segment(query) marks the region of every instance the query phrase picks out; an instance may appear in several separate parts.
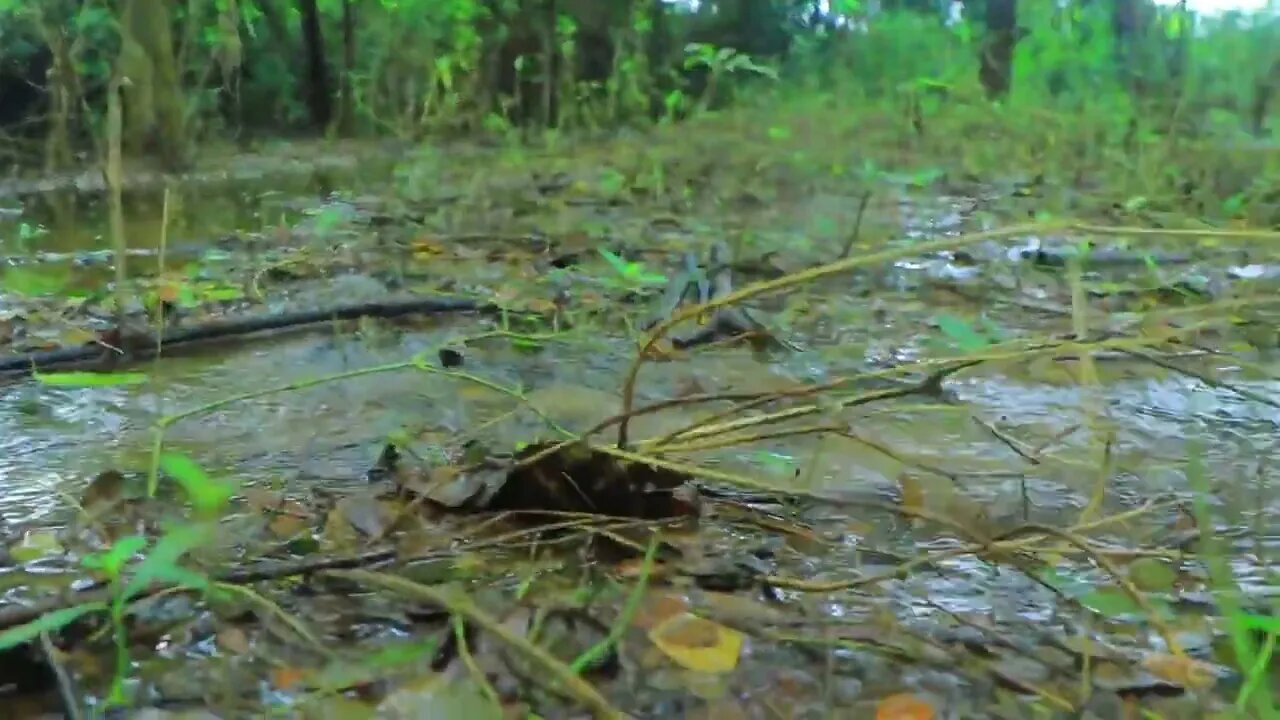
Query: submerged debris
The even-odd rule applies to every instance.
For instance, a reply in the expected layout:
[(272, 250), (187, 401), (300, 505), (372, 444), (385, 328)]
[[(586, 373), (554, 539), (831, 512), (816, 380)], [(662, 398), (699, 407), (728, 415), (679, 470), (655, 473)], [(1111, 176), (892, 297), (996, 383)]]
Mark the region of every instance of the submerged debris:
[(374, 478), (391, 476), (401, 491), (422, 497), (449, 509), (519, 512), (531, 515), (570, 513), (653, 520), (698, 517), (698, 495), (689, 478), (682, 473), (622, 459), (580, 442), (563, 445), (546, 442), (528, 445), (506, 461), (485, 460), (465, 468), (408, 469), (402, 463), (402, 457), (393, 444), (385, 446), (377, 467), (369, 474)]

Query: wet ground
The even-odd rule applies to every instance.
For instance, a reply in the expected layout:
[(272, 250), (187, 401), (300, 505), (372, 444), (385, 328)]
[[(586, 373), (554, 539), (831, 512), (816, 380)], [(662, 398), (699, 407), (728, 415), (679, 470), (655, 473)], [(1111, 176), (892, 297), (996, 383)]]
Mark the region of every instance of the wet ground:
[[(632, 446), (681, 464), (708, 487), (769, 494), (765, 499), (732, 493), (707, 500), (700, 532), (670, 535), (681, 558), (632, 615), (620, 670), (594, 676), (610, 704), (641, 717), (868, 717), (896, 692), (929, 704), (938, 717), (1022, 717), (1085, 707), (1104, 719), (1141, 705), (1171, 717), (1199, 717), (1242, 687), (1216, 591), (1196, 553), (1203, 532), (1218, 538), (1250, 612), (1268, 614), (1277, 496), (1269, 467), (1279, 417), (1272, 251), (1252, 239), (1039, 231), (915, 255), (912, 246), (1025, 219), (1036, 198), (1000, 185), (922, 177), (918, 167), (870, 179), (813, 169), (811, 157), (724, 152), (751, 139), (718, 132), (694, 153), (671, 137), (631, 138), (570, 149), (289, 150), (289, 156), (342, 156), (319, 167), (232, 158), (253, 170), (220, 184), (206, 175), (171, 185), (167, 225), (154, 181), (130, 195), (128, 225), (139, 291), (175, 284), (187, 292), (183, 322), (433, 293), (495, 302), (512, 313), (341, 322), (215, 344), (142, 364), (143, 385), (65, 388), (13, 376), (0, 389), (0, 511), (11, 547), (44, 547), (31, 538), (72, 527), (72, 503), (103, 470), (145, 475), (157, 422), (167, 415), (247, 396), (172, 424), (163, 439), (216, 475), (296, 503), (303, 527), (287, 537), (260, 522), (261, 500), (241, 499), (218, 562), (277, 555), (277, 542), (309, 534), (329, 553), (351, 552), (395, 535), (386, 521), (335, 517), (331, 499), (367, 496), (369, 471), (388, 441), (410, 448), (430, 467), (450, 467), (467, 439), (499, 452), (561, 435), (537, 413), (576, 433), (621, 410), (621, 389), (648, 318), (685, 253), (728, 242), (738, 288), (850, 256), (902, 248), (902, 257), (754, 298), (754, 314), (793, 347), (717, 346), (643, 364), (635, 405), (702, 394), (792, 393), (741, 413), (747, 423), (648, 446), (643, 442), (713, 418), (734, 400), (674, 407), (636, 420)], [(433, 633), (387, 598), (351, 604), (321, 581), (311, 598), (270, 584), (261, 591), (304, 618), (340, 658), (315, 653), (271, 621), (241, 623), (187, 605), (155, 612), (198, 618), (134, 648), (145, 705), (210, 706), (219, 717), (253, 717), (264, 704), (320, 718), (335, 695), (281, 680), (285, 668), (301, 676)], [(52, 268), (61, 290), (0, 295), (0, 309), (14, 353), (80, 340), (102, 325), (110, 265), (100, 201), (90, 193), (14, 193), (1, 200), (0, 235), (11, 268)], [(522, 622), (510, 594), (535, 586), (525, 608), (561, 606), (613, 623), (629, 586), (562, 559), (560, 574), (522, 562), (519, 549), (470, 550), (447, 541), (472, 521), (434, 518), (399, 543), (486, 558), (442, 574), (511, 627)], [(728, 668), (682, 657), (644, 633), (687, 610), (748, 639)], [(345, 702), (404, 718), (464, 700), (420, 686), (435, 674), (406, 661), (391, 687), (343, 684)], [(82, 574), (73, 560), (84, 546), (61, 535), (56, 552), (23, 554), (6, 584), (14, 601)], [(482, 645), (474, 651), (509, 711), (570, 718), (565, 705), (498, 667), (500, 652)], [(859, 396), (918, 380), (944, 358), (986, 358), (946, 379), (942, 391), (864, 403)], [(397, 363), (388, 370), (278, 393), (266, 390)], [(609, 587), (598, 607), (565, 595), (582, 583)], [(980, 545), (1008, 534), (1043, 536), (1024, 549)], [(97, 696), (105, 676), (74, 659), (88, 694)], [(1096, 241), (1078, 276), (1065, 259), (1088, 237)], [(1168, 579), (1144, 583), (1135, 568), (1152, 561)], [(441, 347), (461, 352), (461, 368), (441, 368)], [(621, 271), (600, 249), (626, 258), (644, 271)], [(1183, 662), (1182, 649), (1204, 662), (1190, 680)], [(765, 414), (801, 407), (805, 413), (766, 424)], [(1214, 526), (1194, 509), (1196, 497), (1209, 499)], [(1085, 348), (1067, 336), (1082, 329), (1097, 342)], [(470, 676), (456, 661), (444, 675)]]

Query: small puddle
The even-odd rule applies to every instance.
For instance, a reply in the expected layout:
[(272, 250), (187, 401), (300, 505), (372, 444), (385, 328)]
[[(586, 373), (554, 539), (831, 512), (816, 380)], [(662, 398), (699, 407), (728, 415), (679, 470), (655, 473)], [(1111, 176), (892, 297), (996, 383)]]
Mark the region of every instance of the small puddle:
[[(0, 499), (6, 521), (37, 522), (65, 501), (56, 493), (72, 492), (96, 473), (111, 467), (143, 468), (152, 424), (165, 412), (198, 405), (233, 394), (339, 372), (362, 364), (403, 360), (409, 353), (398, 347), (375, 352), (362, 342), (306, 336), (252, 347), (230, 347), (208, 354), (170, 358), (148, 370), (151, 382), (140, 388), (55, 388), (24, 381), (0, 387)], [(153, 275), (159, 268), (159, 249), (164, 237), (169, 267), (179, 266), (227, 238), (293, 227), (336, 194), (377, 192), (389, 186), (398, 157), (379, 146), (342, 146), (341, 152), (311, 163), (258, 156), (233, 157), (223, 168), (177, 179), (144, 175), (123, 196), (132, 275)], [(316, 457), (298, 465), (299, 454), (342, 445), (345, 437), (358, 428), (376, 438), (380, 413), (362, 412), (363, 405), (395, 398), (403, 389), (395, 380), (331, 387), (299, 397), (262, 399), (173, 429), (171, 440), (232, 467), (247, 476), (315, 466)], [(67, 268), (69, 290), (101, 291), (112, 275), (108, 212), (103, 194), (90, 174), (0, 187), (0, 252), (9, 267)], [(333, 475), (360, 464), (353, 457), (349, 465), (339, 465)], [(320, 455), (323, 462), (338, 463), (341, 458)], [(290, 155), (306, 155), (305, 148), (292, 148)], [(308, 438), (284, 432), (293, 427)]]

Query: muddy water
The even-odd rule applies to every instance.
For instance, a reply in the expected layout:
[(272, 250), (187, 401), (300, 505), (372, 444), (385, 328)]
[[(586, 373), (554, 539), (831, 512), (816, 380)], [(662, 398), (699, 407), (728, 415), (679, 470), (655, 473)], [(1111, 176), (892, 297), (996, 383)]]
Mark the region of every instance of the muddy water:
[[(176, 177), (141, 171), (127, 178), (123, 201), (132, 272), (154, 272), (162, 237), (172, 258), (199, 251), (228, 236), (290, 227), (332, 193), (356, 194), (383, 190), (393, 181), (392, 173), (398, 154), (380, 145), (301, 144), (295, 147), (246, 156), (212, 156), (188, 175)], [(0, 253), (9, 262), (68, 262), (81, 270), (107, 272), (111, 263), (108, 212), (100, 174), (91, 171), (70, 176), (0, 184)]]
[[(1188, 492), (1184, 471), (1188, 440), (1196, 440), (1221, 503), (1250, 517), (1277, 510), (1276, 493), (1258, 484), (1259, 464), (1272, 453), (1276, 413), (1269, 408), (1175, 374), (1138, 374), (1106, 384), (1091, 401), (1101, 415), (1089, 415), (1085, 394), (1075, 385), (1036, 383), (995, 373), (972, 373), (952, 384), (961, 405), (894, 411), (866, 407), (844, 416), (861, 438), (898, 450), (890, 457), (857, 440), (789, 440), (738, 453), (735, 458), (778, 484), (826, 492), (895, 490), (898, 476), (920, 463), (965, 475), (963, 493), (1012, 513), (1024, 495), (1039, 511), (1071, 518), (1084, 505), (1098, 459), (1097, 436), (1086, 429), (1100, 416), (1115, 430), (1113, 491), (1120, 507), (1166, 491)], [(26, 380), (0, 389), (0, 517), (11, 523), (41, 521), (67, 506), (59, 491), (75, 495), (91, 475), (109, 467), (145, 469), (156, 419), (235, 395), (400, 361), (490, 327), (475, 317), (448, 317), (418, 327), (358, 335), (319, 329), (265, 342), (229, 346), (214, 353), (167, 359), (153, 368), (149, 384), (130, 388), (49, 389)], [(167, 444), (187, 451), (212, 469), (245, 482), (281, 481), (296, 491), (359, 482), (388, 434), (405, 429), (440, 437), (454, 437), (516, 408), (517, 402), (410, 368), (254, 398), (188, 419), (169, 429)], [(212, 186), (205, 182), (173, 185), (169, 242), (204, 244), (221, 235), (291, 224), (333, 192), (375, 194), (390, 187), (394, 157), (374, 154), (356, 163)], [(651, 399), (689, 391), (739, 390), (814, 381), (861, 370), (873, 348), (909, 343), (929, 314), (906, 290), (883, 301), (904, 310), (893, 328), (828, 317), (816, 324), (839, 325), (834, 346), (786, 358), (758, 359), (744, 351), (706, 352), (694, 362), (659, 363), (646, 367), (641, 394)], [(526, 355), (504, 346), (481, 346), (469, 352), (467, 369), (503, 385), (545, 390), (568, 406), (574, 402), (556, 387), (586, 387), (605, 394), (615, 391), (635, 346), (621, 336)], [(104, 248), (101, 202), (92, 196), (78, 197), (70, 220), (56, 215), (67, 208), (46, 196), (26, 195), (19, 211), (0, 218), (0, 235), (9, 238), (23, 222), (49, 228), (40, 250), (72, 253)], [(154, 248), (159, 239), (160, 195), (153, 187), (136, 192), (130, 203), (130, 242), (136, 248)], [(1031, 465), (972, 419), (975, 415), (1034, 446), (1043, 446), (1044, 462)], [(579, 427), (611, 412), (603, 395), (582, 395), (565, 411)], [(507, 426), (498, 443), (529, 440), (536, 422)], [(1239, 385), (1272, 397), (1280, 396), (1280, 382), (1252, 380)], [(679, 426), (693, 415), (660, 420), (654, 432)], [(937, 224), (954, 225), (954, 209), (944, 207)], [(1058, 437), (1076, 425), (1086, 430)]]
[[(0, 493), (5, 521), (38, 520), (66, 502), (55, 492), (76, 492), (85, 480), (106, 467), (141, 468), (152, 422), (166, 412), (208, 402), (226, 395), (341, 371), (357, 361), (387, 362), (392, 355), (363, 352), (359, 344), (311, 336), (260, 348), (232, 349), (200, 357), (167, 359), (149, 372), (153, 382), (140, 388), (49, 388), (27, 381), (0, 387)], [(142, 173), (128, 179), (124, 200), (131, 274), (154, 274), (163, 237), (171, 269), (230, 235), (262, 233), (293, 226), (334, 194), (376, 192), (390, 186), (397, 155), (379, 146), (317, 146), (288, 148), (284, 154), (212, 158), (190, 178), (170, 178)], [(23, 183), (7, 182), (0, 190), (0, 251), (7, 264), (70, 268), (72, 289), (100, 286), (110, 275), (112, 266), (106, 206), (98, 174), (90, 173)], [(371, 427), (349, 421), (362, 408), (340, 389), (326, 401), (292, 398), (287, 413), (277, 397), (237, 408), (234, 423), (225, 413), (174, 428), (176, 442), (190, 441), (191, 451), (254, 476), (299, 465), (292, 449), (309, 447), (287, 431), (313, 428), (318, 440), (328, 426), (321, 423), (326, 408), (342, 408), (344, 417), (331, 425), (338, 428)], [(277, 437), (277, 443), (251, 442), (262, 437)], [(375, 385), (395, 395), (395, 384)]]

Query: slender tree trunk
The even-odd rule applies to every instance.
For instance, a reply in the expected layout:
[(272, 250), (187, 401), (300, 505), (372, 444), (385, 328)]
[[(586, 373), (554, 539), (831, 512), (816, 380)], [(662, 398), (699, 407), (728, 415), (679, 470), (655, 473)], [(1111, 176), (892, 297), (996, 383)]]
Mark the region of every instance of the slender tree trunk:
[(125, 96), (124, 119), (124, 135), (132, 151), (154, 150), (167, 168), (175, 169), (185, 165), (187, 152), (185, 133), (184, 98), (176, 62), (172, 32), (169, 0), (128, 0), (122, 14), (120, 55), (117, 61), (117, 73), (122, 79)]
[(73, 158), (70, 135), (71, 120), (80, 99), (74, 76), (74, 69), (65, 35), (62, 29), (49, 29), (46, 36), (53, 58), (46, 85), (49, 98), (49, 119), (47, 125), (45, 163), (47, 173), (71, 167)]
[(356, 62), (356, 42), (355, 35), (356, 19), (355, 0), (343, 0), (342, 7), (343, 53), (343, 71), (340, 88), (341, 98), (339, 129), (340, 134), (351, 137), (355, 132), (355, 105), (353, 76)]
[(1277, 58), (1270, 66), (1267, 72), (1259, 78), (1255, 87), (1254, 97), (1250, 113), (1250, 121), (1251, 129), (1256, 135), (1263, 136), (1267, 128), (1267, 121), (1273, 97), (1280, 88), (1280, 58)]
[(1013, 54), (1017, 36), (1017, 0), (987, 0), (985, 10), (985, 23), (988, 36), (981, 49), (980, 80), (989, 98), (996, 99), (1007, 95), (1011, 87)]
[(307, 99), (313, 125), (322, 130), (327, 128), (332, 118), (332, 110), (330, 84), (317, 0), (298, 0), (298, 6), (301, 16), (301, 29), (307, 61)]

